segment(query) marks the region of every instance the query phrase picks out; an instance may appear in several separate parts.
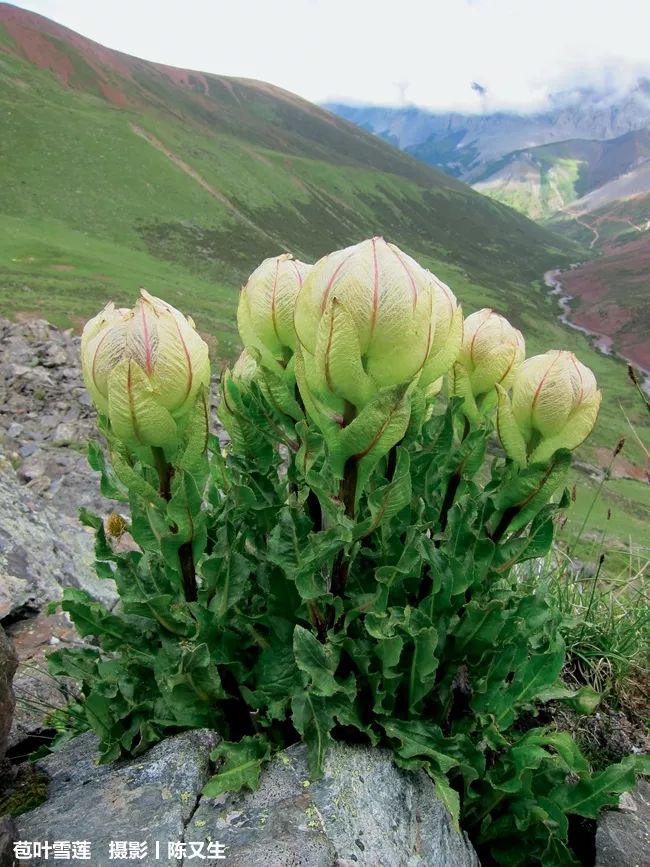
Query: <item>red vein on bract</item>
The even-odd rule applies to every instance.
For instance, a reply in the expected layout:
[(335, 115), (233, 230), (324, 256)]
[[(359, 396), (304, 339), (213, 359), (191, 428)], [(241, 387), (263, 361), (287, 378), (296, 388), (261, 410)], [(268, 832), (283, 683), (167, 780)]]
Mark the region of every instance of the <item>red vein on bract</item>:
[(152, 370), (151, 347), (149, 334), (144, 307), (144, 304), (141, 300), (140, 305), (142, 316), (145, 356), (145, 370), (148, 375), (151, 376)]
[(299, 282), (299, 288), (302, 288), (303, 282), (303, 277), (294, 260), (292, 259), (293, 260), (289, 260), (291, 264), (294, 268)]
[(576, 370), (580, 383), (580, 392), (577, 401), (578, 404), (582, 402), (584, 394), (584, 385), (582, 375), (578, 366), (577, 360), (572, 352), (570, 358), (570, 359)]
[(328, 282), (321, 300), (321, 312), (322, 314), (325, 310), (333, 284), (340, 271), (343, 266), (353, 254), (350, 253), (337, 265)]
[(132, 382), (131, 365), (132, 361), (129, 357), (128, 362), (127, 387), (128, 401), (132, 424), (135, 435), (139, 442), (142, 442), (136, 415), (132, 389)]
[(413, 296), (413, 308), (416, 308), (418, 294), (415, 280), (406, 263), (402, 258), (399, 252), (392, 246), (388, 245), (390, 249), (396, 257), (404, 269), (409, 279), (411, 285)]
[(277, 329), (276, 316), (276, 292), (278, 280), (279, 268), (279, 259), (276, 259), (276, 268), (274, 282), (272, 291), (271, 310), (272, 323), (275, 335), (280, 343), (280, 340)]
[(377, 256), (376, 245), (377, 238), (373, 238), (371, 242), (372, 243), (373, 257), (373, 299), (370, 330), (371, 336), (374, 332), (376, 323), (377, 311), (379, 303), (379, 276)]
[(333, 394), (334, 390), (331, 380), (330, 373), (330, 355), (333, 336), (334, 310), (334, 305), (337, 303), (335, 298), (332, 305), (332, 309), (330, 321), (330, 326), (326, 351), (325, 356), (325, 376), (328, 387)]
[(93, 358), (91, 369), (91, 374), (92, 380), (96, 387), (95, 371), (97, 358), (101, 347), (104, 341), (108, 335), (110, 331), (110, 327), (108, 327), (97, 344)]
[(499, 384), (504, 381), (504, 380), (508, 375), (512, 369), (513, 365), (514, 365), (517, 353), (515, 348), (513, 346), (513, 351), (511, 361), (506, 371), (498, 381)]
[(354, 455), (355, 460), (365, 457), (377, 443), (400, 406), (404, 399), (404, 393), (394, 406), (388, 416), (384, 424), (380, 428), (375, 436), (367, 448), (361, 452)]
[(543, 375), (535, 391), (531, 405), (531, 411), (534, 409), (542, 387), (546, 379), (552, 368), (556, 362), (559, 358), (561, 351), (557, 351), (556, 357), (552, 361)]
[(191, 392), (193, 381), (193, 369), (190, 354), (181, 332), (180, 327), (175, 316), (174, 321), (178, 334), (186, 359), (188, 370), (188, 383), (184, 400), (188, 397)]
[(494, 312), (490, 309), (488, 315), (479, 325), (476, 329), (472, 338), (470, 342), (470, 359), (473, 365), (474, 361), (473, 353), (475, 341), (480, 330), (487, 322)]

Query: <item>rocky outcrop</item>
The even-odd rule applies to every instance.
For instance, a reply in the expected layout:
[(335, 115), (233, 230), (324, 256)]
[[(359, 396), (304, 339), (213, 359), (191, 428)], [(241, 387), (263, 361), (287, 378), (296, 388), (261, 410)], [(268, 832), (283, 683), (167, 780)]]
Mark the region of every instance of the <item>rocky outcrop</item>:
[(29, 489), (56, 504), (57, 510), (76, 520), (80, 505), (102, 512), (106, 502), (100, 495), (96, 477), (88, 467), (85, 455), (86, 441), (95, 434), (95, 413), (84, 387), (80, 369), (79, 350), (80, 339), (70, 331), (59, 331), (41, 319), (15, 323), (0, 319), (0, 448), (17, 469), (19, 480)]
[(117, 595), (113, 582), (97, 578), (93, 566), (93, 539), (80, 523), (62, 513), (20, 482), (12, 467), (0, 459), (0, 617), (17, 650), (19, 663), (14, 682), (17, 704), (8, 745), (13, 748), (22, 740), (41, 731), (48, 712), (66, 704), (68, 700), (64, 683), (57, 684), (47, 672), (46, 652), (63, 643), (74, 644), (80, 642), (65, 614), (48, 617), (44, 610), (47, 603), (60, 599), (65, 586), (83, 589), (110, 608), (116, 603)]
[(70, 586), (86, 590), (94, 597), (111, 607), (118, 597), (112, 581), (98, 579), (93, 568), (93, 539), (77, 520), (67, 517), (20, 482), (12, 468), (5, 463), (0, 468), (0, 620), (12, 621), (41, 610), (46, 603), (60, 598), (64, 587)]
[(0, 625), (0, 764), (4, 758), (15, 705), (15, 699), (12, 684), (18, 661), (11, 643)]
[(231, 795), (217, 801), (207, 798), (201, 798), (192, 820), (192, 834), (203, 840), (217, 840), (227, 847), (227, 863), (233, 867), (388, 867), (473, 867), (480, 863), (465, 835), (454, 830), (449, 814), (435, 796), (433, 783), (423, 772), (407, 773), (396, 767), (389, 752), (372, 748), (337, 744), (328, 751), (323, 778), (310, 783), (304, 746), (297, 745), (276, 756), (263, 773), (257, 792)]
[(15, 864), (13, 845), (16, 838), (16, 833), (15, 822), (9, 817), (0, 817), (0, 867), (11, 867)]
[[(323, 779), (309, 782), (304, 746), (297, 745), (276, 756), (262, 774), (259, 790), (210, 799), (200, 793), (213, 771), (208, 757), (219, 736), (207, 730), (181, 734), (158, 744), (142, 757), (110, 766), (95, 766), (95, 736), (86, 733), (38, 764), (51, 776), (48, 802), (17, 819), (18, 839), (28, 841), (81, 840), (90, 842), (93, 866), (104, 867), (114, 863), (110, 843), (146, 847), (145, 863), (180, 866), (203, 856), (210, 862), (210, 854), (221, 851), (230, 867), (456, 867), (478, 867), (478, 858), (464, 835), (454, 830), (449, 816), (435, 795), (432, 782), (422, 773), (412, 774), (397, 769), (388, 752), (355, 746), (336, 745), (329, 753)], [(37, 857), (30, 864), (45, 864)]]
[[(70, 330), (60, 331), (41, 319), (15, 323), (0, 318), (0, 450), (16, 469), (19, 481), (28, 489), (55, 505), (56, 509), (76, 522), (80, 506), (84, 506), (99, 514), (108, 512), (115, 505), (100, 495), (98, 475), (87, 464), (86, 453), (88, 439), (97, 437), (96, 414), (84, 385), (80, 367), (80, 338)], [(212, 388), (213, 431), (219, 431), (214, 414), (218, 391)]]
[[(86, 454), (88, 440), (97, 437), (96, 414), (84, 386), (80, 366), (80, 338), (70, 330), (60, 331), (41, 319), (14, 323), (0, 318), (0, 622), (4, 623), (16, 646), (20, 662), (15, 681), (17, 705), (9, 746), (14, 747), (22, 740), (29, 739), (28, 749), (34, 749), (34, 737), (41, 738), (48, 712), (67, 703), (66, 684), (58, 684), (47, 674), (46, 655), (54, 646), (78, 641), (66, 616), (47, 617), (44, 608), (48, 602), (59, 599), (65, 586), (80, 587), (111, 608), (117, 598), (111, 581), (98, 581), (93, 568), (93, 538), (78, 521), (78, 510), (83, 506), (104, 517), (115, 508), (125, 508), (101, 496), (98, 475), (88, 465)], [(212, 388), (212, 430), (223, 436), (215, 414), (218, 389)]]
[(17, 704), (8, 746), (13, 749), (22, 741), (28, 739), (27, 753), (35, 747), (48, 712), (67, 703), (65, 684), (58, 685), (47, 673), (46, 652), (61, 644), (78, 642), (66, 615), (47, 616), (44, 609), (48, 602), (58, 600), (66, 586), (82, 588), (111, 608), (117, 598), (113, 583), (97, 579), (93, 566), (93, 538), (77, 520), (80, 505), (105, 514), (112, 504), (100, 495), (97, 475), (90, 468), (85, 457), (86, 441), (95, 434), (95, 414), (83, 386), (79, 364), (79, 339), (69, 331), (59, 331), (39, 319), (15, 324), (0, 319), (0, 619), (15, 644), (20, 663), (14, 681)]
[(595, 867), (640, 867), (650, 864), (650, 782), (640, 779), (633, 792), (622, 795), (618, 809), (604, 812), (599, 818), (596, 836), (596, 858)]

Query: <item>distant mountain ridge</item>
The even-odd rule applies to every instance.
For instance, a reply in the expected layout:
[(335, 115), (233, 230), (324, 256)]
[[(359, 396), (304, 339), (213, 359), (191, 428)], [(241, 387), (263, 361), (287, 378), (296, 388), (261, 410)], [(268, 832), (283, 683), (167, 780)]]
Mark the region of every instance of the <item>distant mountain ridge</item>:
[[(527, 114), (504, 112), (476, 114), (438, 113), (410, 106), (401, 108), (367, 107), (332, 104), (328, 108), (425, 162), (471, 184), (477, 190), (543, 223), (550, 221), (554, 228), (588, 244), (593, 250), (604, 239), (630, 231), (645, 231), (650, 219), (650, 79), (641, 77), (625, 93), (584, 88), (553, 96), (546, 111)], [(597, 211), (594, 220), (601, 224), (612, 216), (612, 225), (605, 234), (581, 217)]]
[(642, 128), (610, 140), (594, 140), (578, 139), (542, 145), (513, 152), (488, 165), (474, 184), (474, 188), (518, 209), (535, 219), (546, 218), (568, 208), (574, 213), (584, 213), (609, 202), (650, 192), (650, 129)]
[(503, 112), (472, 114), (437, 112), (412, 106), (399, 107), (357, 106), (335, 103), (324, 104), (326, 108), (397, 146), (421, 160), (444, 170), (449, 174), (471, 182), (484, 173), (486, 166), (510, 153), (531, 147), (574, 139), (607, 140), (650, 126), (650, 79), (640, 78), (627, 93), (620, 95), (584, 88), (567, 95), (557, 94), (547, 110), (530, 114)]

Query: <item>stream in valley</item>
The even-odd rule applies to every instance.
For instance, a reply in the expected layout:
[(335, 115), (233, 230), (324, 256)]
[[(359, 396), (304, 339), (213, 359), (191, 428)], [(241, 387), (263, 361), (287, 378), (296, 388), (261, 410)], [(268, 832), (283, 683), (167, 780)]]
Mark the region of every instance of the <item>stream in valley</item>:
[[(593, 346), (604, 355), (615, 357), (630, 363), (628, 359), (613, 350), (612, 346), (613, 342), (611, 337), (587, 329), (575, 323), (571, 319), (572, 310), (571, 305), (573, 298), (566, 290), (561, 281), (562, 269), (556, 269), (545, 272), (544, 277), (544, 283), (550, 290), (550, 294), (557, 297), (558, 304), (560, 308), (559, 318), (562, 323), (588, 337)], [(650, 371), (644, 369), (635, 364), (634, 366), (643, 376), (642, 387), (646, 393), (650, 394)]]

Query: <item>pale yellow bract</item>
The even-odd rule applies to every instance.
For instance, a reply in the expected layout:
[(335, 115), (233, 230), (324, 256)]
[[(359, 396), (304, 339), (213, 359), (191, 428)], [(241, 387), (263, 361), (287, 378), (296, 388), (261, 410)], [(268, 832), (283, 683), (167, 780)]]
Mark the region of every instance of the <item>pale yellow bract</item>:
[(210, 370), (207, 345), (195, 330), (194, 323), (169, 304), (141, 289), (141, 296), (132, 309), (117, 309), (112, 303), (87, 323), (82, 334), (81, 355), (84, 381), (99, 412), (108, 417), (113, 433), (126, 444), (135, 447), (140, 445), (173, 448), (178, 440), (179, 429), (193, 408), (199, 389), (209, 386)]
[(602, 397), (592, 371), (580, 362), (571, 351), (551, 350), (544, 354), (529, 358), (519, 367), (514, 378), (511, 397), (499, 386), (498, 430), (504, 447), (511, 458), (521, 465), (546, 462), (560, 448), (575, 449), (589, 436), (595, 424)]

